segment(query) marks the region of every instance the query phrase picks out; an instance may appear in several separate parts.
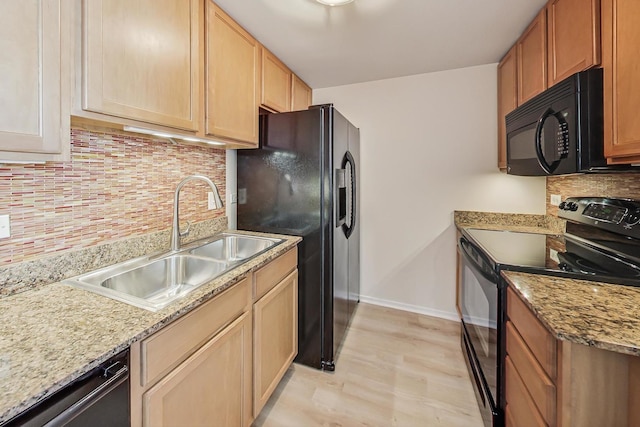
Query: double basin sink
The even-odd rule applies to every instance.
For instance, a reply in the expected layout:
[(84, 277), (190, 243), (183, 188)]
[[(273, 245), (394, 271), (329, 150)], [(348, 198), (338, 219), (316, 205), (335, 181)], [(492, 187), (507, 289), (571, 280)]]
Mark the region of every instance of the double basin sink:
[(91, 291), (151, 311), (156, 311), (188, 294), (192, 291), (282, 242), (282, 239), (269, 238), (229, 233), (222, 233), (208, 239), (188, 245), (178, 252), (152, 256), (144, 256), (103, 268), (65, 280), (64, 283)]

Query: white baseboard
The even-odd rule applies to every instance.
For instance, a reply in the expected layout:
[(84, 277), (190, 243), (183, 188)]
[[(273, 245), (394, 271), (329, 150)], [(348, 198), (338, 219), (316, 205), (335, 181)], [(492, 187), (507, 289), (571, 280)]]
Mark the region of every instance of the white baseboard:
[(459, 322), (460, 320), (459, 316), (457, 312), (451, 312), (429, 308), (382, 299), (360, 295), (360, 301), (364, 303), (386, 307), (415, 313), (450, 320)]

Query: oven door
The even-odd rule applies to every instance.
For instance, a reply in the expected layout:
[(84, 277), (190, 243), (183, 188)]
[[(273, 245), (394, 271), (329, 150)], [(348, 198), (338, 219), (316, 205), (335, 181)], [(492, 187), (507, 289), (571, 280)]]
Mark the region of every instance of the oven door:
[(501, 367), (502, 342), (500, 338), (501, 330), (503, 299), (499, 278), (485, 254), (465, 237), (461, 237), (458, 243), (461, 255), (461, 276), (460, 301), (464, 331), (469, 355), (473, 360), (467, 362), (470, 367), (476, 367), (478, 372), (472, 372), (475, 377), (476, 394), (484, 395), (484, 399), (478, 399), (481, 409), (488, 407), (489, 411), (482, 411), (486, 422), (485, 412), (490, 412), (493, 418), (497, 418), (501, 412), (498, 408), (501, 404), (501, 382), (502, 378)]

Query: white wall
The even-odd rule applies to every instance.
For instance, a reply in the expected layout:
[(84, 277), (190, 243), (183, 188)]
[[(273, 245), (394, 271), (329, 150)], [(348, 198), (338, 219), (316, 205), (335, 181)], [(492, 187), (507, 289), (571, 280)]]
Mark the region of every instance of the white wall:
[(453, 223), (453, 210), (466, 210), (543, 214), (545, 210), (545, 178), (510, 177), (497, 170), (497, 100), (496, 63), (476, 67), (314, 90), (313, 103), (331, 103), (353, 123), (361, 129), (361, 286), (362, 300), (448, 318), (457, 319), (455, 308), (455, 229)]

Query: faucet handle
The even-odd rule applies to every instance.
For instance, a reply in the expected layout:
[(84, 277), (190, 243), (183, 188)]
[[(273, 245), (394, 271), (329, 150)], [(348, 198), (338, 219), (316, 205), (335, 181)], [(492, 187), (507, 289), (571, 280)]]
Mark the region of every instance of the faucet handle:
[(187, 221), (187, 226), (185, 230), (183, 231), (179, 231), (179, 236), (181, 237), (185, 237), (189, 235), (191, 225), (190, 221)]

